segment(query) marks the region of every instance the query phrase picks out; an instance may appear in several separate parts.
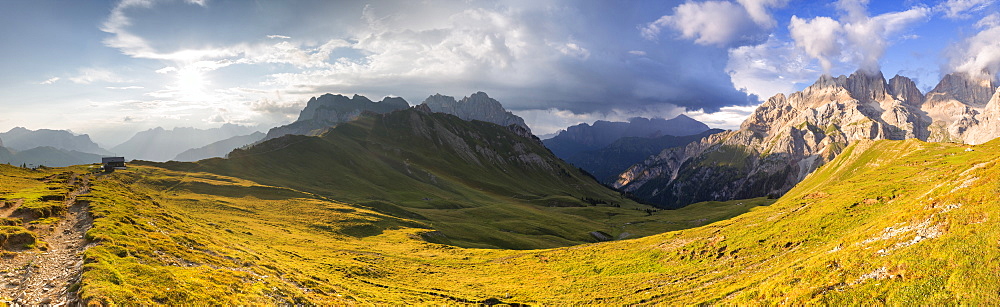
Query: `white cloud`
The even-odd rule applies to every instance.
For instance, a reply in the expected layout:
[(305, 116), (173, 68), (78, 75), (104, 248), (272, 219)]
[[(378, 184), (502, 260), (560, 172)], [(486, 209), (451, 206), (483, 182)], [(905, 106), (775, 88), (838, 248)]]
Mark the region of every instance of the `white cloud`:
[(944, 12), (944, 13), (947, 18), (958, 19), (964, 19), (972, 17), (970, 13), (981, 11), (985, 9), (997, 1), (995, 0), (948, 0), (941, 3), (935, 7), (935, 10)]
[(663, 28), (671, 28), (680, 32), (680, 38), (691, 39), (697, 44), (724, 47), (733, 47), (760, 43), (766, 40), (769, 30), (775, 27), (777, 23), (769, 12), (769, 8), (783, 7), (788, 0), (737, 0), (739, 4), (727, 1), (716, 1), (694, 2), (690, 0), (674, 8), (674, 15), (665, 15), (639, 29), (645, 39), (655, 39), (661, 32)]
[(994, 13), (987, 16), (982, 19), (975, 24), (975, 27), (981, 29), (990, 28), (1000, 26), (1000, 13)]
[(563, 44), (559, 45), (559, 44), (554, 45), (553, 47), (565, 55), (581, 59), (587, 59), (590, 55), (589, 50), (580, 46), (577, 43), (570, 42)]
[(291, 39), (291, 37), (282, 35), (267, 35), (266, 37), (270, 39)]
[(723, 129), (734, 130), (739, 129), (740, 126), (747, 118), (759, 105), (754, 105), (750, 106), (732, 106), (720, 108), (720, 111), (712, 113), (707, 113), (699, 111), (691, 112), (686, 113), (688, 116), (704, 123), (710, 127)]
[(828, 17), (816, 17), (810, 20), (801, 19), (796, 16), (792, 16), (789, 26), (790, 35), (798, 47), (804, 50), (806, 54), (820, 61), (825, 73), (829, 73), (832, 66), (833, 58), (839, 56), (841, 48), (841, 33), (843, 30), (839, 22)]
[(762, 29), (742, 6), (726, 1), (716, 1), (696, 2), (688, 1), (675, 8), (673, 15), (666, 15), (640, 29), (646, 39), (655, 39), (665, 26), (678, 31), (681, 38), (694, 40), (697, 44), (724, 47), (732, 45), (741, 45), (761, 41)]
[(142, 89), (145, 87), (139, 86), (126, 86), (124, 87), (106, 87), (107, 89), (116, 90), (127, 90), (138, 89)]
[(70, 77), (69, 80), (78, 84), (90, 84), (96, 82), (101, 82), (118, 83), (126, 81), (115, 73), (109, 70), (96, 68), (84, 68), (79, 70), (78, 76)]
[(648, 54), (644, 51), (638, 50), (631, 50), (627, 52), (630, 54), (640, 56), (644, 56)]
[(931, 11), (928, 7), (917, 6), (905, 11), (886, 13), (869, 18), (866, 6), (868, 0), (842, 0), (837, 3), (837, 8), (844, 15), (839, 21), (829, 17), (817, 17), (807, 20), (793, 16), (789, 25), (789, 32), (798, 47), (805, 51), (808, 55), (819, 60), (825, 72), (829, 73), (834, 61), (853, 63), (860, 69), (871, 71), (879, 71), (879, 61), (882, 57), (888, 44), (888, 37), (895, 37), (915, 24), (927, 20)]
[(178, 69), (175, 67), (171, 66), (167, 66), (167, 67), (162, 68), (155, 71), (157, 73), (162, 74), (166, 74), (172, 72), (176, 72)]
[(764, 100), (778, 93), (790, 93), (796, 90), (798, 85), (813, 81), (822, 73), (814, 67), (810, 66), (808, 57), (791, 42), (781, 42), (773, 36), (763, 44), (752, 46), (746, 46), (730, 49), (726, 69), (735, 87), (758, 96), (759, 100)]
[(56, 82), (61, 79), (58, 77), (55, 77), (51, 78), (41, 82), (38, 83), (44, 85), (52, 84)]
[(788, 0), (737, 0), (746, 10), (755, 23), (769, 29), (773, 28), (778, 24), (767, 9), (771, 8), (778, 8), (783, 7), (787, 4)]
[(975, 76), (996, 78), (1000, 72), (1000, 23), (998, 23), (996, 13), (985, 18), (977, 23), (981, 31), (974, 35), (951, 47), (947, 54), (949, 57), (951, 69), (954, 71), (965, 72)]

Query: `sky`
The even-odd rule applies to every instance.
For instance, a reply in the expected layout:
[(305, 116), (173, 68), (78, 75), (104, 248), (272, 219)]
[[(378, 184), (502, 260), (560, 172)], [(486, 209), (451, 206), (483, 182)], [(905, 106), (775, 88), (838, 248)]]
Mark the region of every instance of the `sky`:
[(536, 134), (551, 133), (571, 125), (598, 120), (624, 120), (634, 116), (670, 118), (683, 113), (718, 128), (736, 128), (759, 103), (778, 93), (790, 93), (808, 86), (822, 74), (849, 74), (857, 70), (912, 77), (923, 91), (931, 90), (943, 74), (959, 71), (996, 79), (1000, 66), (1000, 6), (997, 0), (889, 1), (842, 0), (834, 1), (763, 0), (609, 1), (566, 0), (370, 1), (127, 0), (121, 1), (0, 1), (0, 128), (64, 129), (87, 134), (106, 148), (119, 144), (136, 132), (158, 126), (210, 128), (230, 123), (268, 128), (293, 122), (308, 99), (325, 93), (358, 94), (377, 100), (388, 95), (402, 97), (414, 106), (435, 92), (460, 98), (482, 90), (524, 119)]

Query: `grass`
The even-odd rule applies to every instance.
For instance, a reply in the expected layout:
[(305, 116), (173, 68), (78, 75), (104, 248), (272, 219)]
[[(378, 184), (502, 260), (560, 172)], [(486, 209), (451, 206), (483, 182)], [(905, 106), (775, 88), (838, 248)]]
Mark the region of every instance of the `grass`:
[[(208, 304), (344, 303), (379, 304), (464, 303), (589, 304), (954, 304), (988, 304), (998, 299), (1000, 251), (996, 249), (1000, 230), (995, 224), (1000, 187), (1000, 143), (993, 142), (973, 147), (975, 151), (965, 152), (966, 146), (910, 141), (860, 142), (849, 147), (773, 204), (762, 206), (766, 200), (744, 201), (744, 214), (697, 227), (628, 240), (531, 250), (464, 248), (426, 242), (421, 238), (433, 236), (432, 223), (399, 217), (294, 190), (216, 174), (181, 172), (153, 167), (136, 168), (97, 179), (90, 199), (96, 221), (88, 236), (99, 243), (87, 251), (81, 293), (85, 299), (103, 303), (174, 304), (201, 302)], [(728, 217), (734, 204), (705, 203), (685, 208), (720, 209), (719, 218)], [(206, 183), (211, 189), (164, 189), (165, 184), (184, 186), (190, 182)], [(600, 219), (602, 212), (579, 211), (589, 219)], [(502, 226), (529, 231), (532, 223)], [(654, 213), (653, 217), (686, 212), (665, 210)], [(570, 210), (576, 207), (541, 207), (537, 210)]]
[[(452, 244), (465, 247), (523, 249), (550, 248), (598, 241), (588, 233), (599, 231), (618, 236), (622, 225), (644, 219), (650, 206), (638, 204), (601, 185), (592, 178), (552, 155), (540, 142), (517, 135), (502, 127), (489, 123), (463, 120), (447, 114), (428, 114), (410, 110), (370, 117), (337, 126), (321, 137), (289, 136), (230, 154), (230, 159), (214, 159), (193, 163), (169, 163), (148, 165), (185, 173), (203, 173), (252, 180), (262, 185), (292, 188), (303, 196), (356, 204), (368, 209), (417, 223), (422, 227), (435, 229)], [(211, 191), (212, 187), (187, 183), (176, 186), (164, 183), (163, 188), (215, 194), (229, 192)], [(665, 231), (665, 226), (638, 231), (649, 234)], [(595, 214), (602, 216), (600, 223), (586, 217)]]

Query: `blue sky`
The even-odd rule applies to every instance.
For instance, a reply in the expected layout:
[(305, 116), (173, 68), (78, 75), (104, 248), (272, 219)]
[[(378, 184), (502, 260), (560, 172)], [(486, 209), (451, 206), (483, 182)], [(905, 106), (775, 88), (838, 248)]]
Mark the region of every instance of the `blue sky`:
[(932, 88), (941, 75), (955, 71), (988, 72), (993, 79), (1000, 63), (1000, 5), (994, 0), (905, 1), (807, 1), (785, 0), (642, 1), (238, 1), (128, 0), (122, 1), (0, 1), (0, 105), (0, 131), (16, 127), (65, 129), (88, 134), (107, 147), (118, 144), (135, 132), (158, 126), (218, 127), (225, 122), (266, 127), (292, 122), (309, 97), (327, 93), (360, 94), (376, 100), (386, 95), (401, 96), (414, 105), (435, 92), (459, 97), (483, 90), (521, 116), (538, 133), (550, 133), (569, 125), (601, 119), (622, 120), (633, 116), (672, 117), (683, 112), (716, 127), (735, 128), (760, 101), (775, 94), (800, 90), (824, 73), (849, 74), (860, 68), (914, 77), (923, 91)]

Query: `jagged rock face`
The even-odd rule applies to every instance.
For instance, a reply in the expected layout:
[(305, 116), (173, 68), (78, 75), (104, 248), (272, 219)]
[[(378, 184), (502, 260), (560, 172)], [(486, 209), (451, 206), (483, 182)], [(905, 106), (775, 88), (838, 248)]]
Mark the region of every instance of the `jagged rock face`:
[(962, 142), (972, 144), (978, 144), (991, 139), (997, 135), (986, 133), (990, 129), (980, 122), (985, 119), (985, 112), (994, 94), (997, 90), (997, 86), (992, 79), (976, 79), (964, 73), (953, 73), (945, 76), (933, 90), (927, 94), (922, 110), (934, 119), (930, 129), (930, 135), (927, 140), (934, 141)]
[(422, 105), (428, 108), (433, 112), (443, 113), (455, 115), (464, 120), (477, 120), (494, 123), (505, 127), (512, 125), (516, 125), (530, 131), (530, 129), (525, 123), (523, 119), (506, 110), (497, 100), (490, 98), (485, 92), (477, 92), (460, 100), (456, 101), (454, 97), (437, 94), (430, 96), (422, 102)]
[(894, 94), (894, 99), (902, 101), (906, 104), (917, 106), (919, 107), (923, 102), (925, 98), (916, 85), (911, 79), (897, 75), (888, 81), (890, 91)]
[(979, 124), (969, 128), (964, 135), (964, 139), (967, 143), (974, 144), (981, 144), (1000, 136), (1000, 89), (997, 89), (992, 97), (983, 109), (976, 121)]
[(965, 73), (952, 73), (945, 76), (932, 91), (927, 94), (927, 103), (932, 104), (955, 100), (975, 108), (981, 108), (985, 106), (997, 88), (992, 79), (983, 79), (977, 80)]
[(350, 98), (342, 95), (325, 94), (319, 97), (314, 97), (309, 100), (306, 107), (301, 111), (298, 119), (291, 124), (270, 129), (263, 140), (267, 140), (290, 134), (301, 135), (318, 135), (328, 128), (338, 124), (356, 119), (364, 112), (386, 113), (408, 108), (409, 104), (404, 99), (397, 97), (386, 97), (379, 102), (374, 102), (364, 96), (356, 95)]
[(631, 168), (620, 175), (614, 186), (651, 201), (663, 207), (676, 208), (698, 201), (711, 200), (722, 200), (782, 194), (822, 164), (831, 160), (852, 142), (864, 139), (902, 139), (913, 138), (926, 139), (931, 121), (920, 109), (921, 95), (911, 80), (898, 76), (888, 83), (880, 73), (867, 73), (859, 71), (848, 77), (823, 76), (816, 83), (800, 92), (789, 95), (778, 94), (761, 105), (741, 126), (740, 130), (717, 134), (682, 148), (668, 149)]
[(848, 77), (822, 76), (816, 83), (800, 92), (789, 95), (777, 94), (761, 105), (741, 126), (740, 130), (717, 134), (682, 148), (666, 150), (634, 166), (620, 175), (614, 186), (666, 207), (678, 207), (703, 200), (722, 200), (783, 194), (819, 166), (835, 157), (844, 148), (857, 140), (900, 139), (916, 138), (927, 141), (947, 141), (979, 144), (1000, 136), (1000, 94), (995, 83), (990, 79), (976, 80), (963, 73), (948, 74), (927, 96), (922, 95), (912, 80), (898, 75), (886, 82), (881, 73), (867, 73), (859, 71)]

